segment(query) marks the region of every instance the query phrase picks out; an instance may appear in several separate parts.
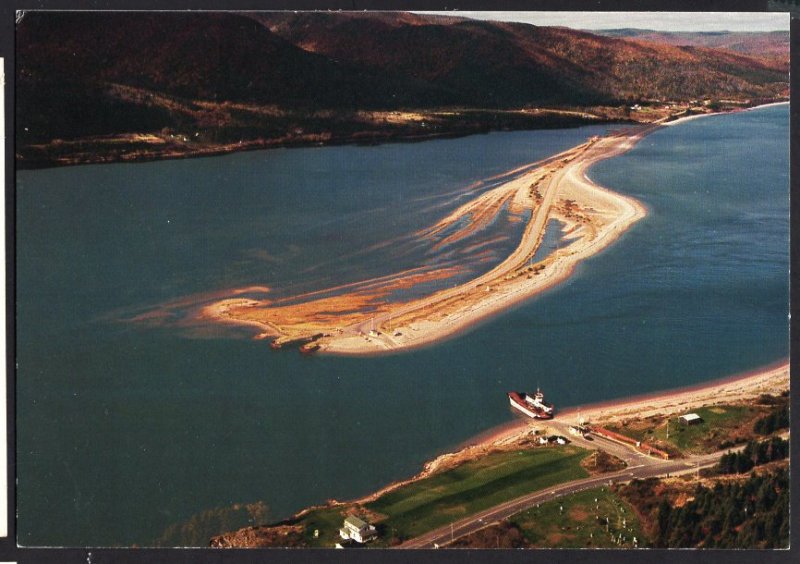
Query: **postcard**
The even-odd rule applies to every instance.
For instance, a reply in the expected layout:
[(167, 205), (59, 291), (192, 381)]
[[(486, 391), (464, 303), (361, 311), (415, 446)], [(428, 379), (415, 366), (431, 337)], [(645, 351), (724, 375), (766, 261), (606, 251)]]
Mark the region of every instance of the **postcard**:
[(293, 548), (440, 549), (785, 549), (789, 547), (789, 17), (787, 13), (218, 11), (31, 11), (17, 12), (15, 43), (14, 185), (16, 322), (14, 541), (20, 550), (41, 547)]

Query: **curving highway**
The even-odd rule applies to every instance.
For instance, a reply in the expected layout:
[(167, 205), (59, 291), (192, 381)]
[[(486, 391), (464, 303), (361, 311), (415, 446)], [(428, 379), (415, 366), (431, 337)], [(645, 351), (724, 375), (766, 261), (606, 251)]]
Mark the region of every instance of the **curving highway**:
[[(569, 437), (575, 444), (591, 448), (599, 448), (623, 459), (628, 465), (626, 469), (572, 481), (539, 491), (508, 501), (427, 533), (398, 545), (396, 548), (426, 549), (443, 547), (461, 537), (470, 534), (544, 502), (585, 490), (630, 480), (690, 473), (715, 465), (721, 456), (730, 450), (672, 460), (664, 460), (647, 456), (626, 445), (593, 435), (591, 441), (577, 437)], [(550, 426), (566, 430), (569, 424), (553, 420), (548, 422)]]

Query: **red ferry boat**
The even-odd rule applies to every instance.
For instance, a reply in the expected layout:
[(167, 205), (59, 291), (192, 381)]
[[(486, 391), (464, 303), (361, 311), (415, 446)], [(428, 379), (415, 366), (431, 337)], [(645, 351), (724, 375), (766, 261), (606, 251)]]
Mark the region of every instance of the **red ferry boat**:
[(545, 403), (544, 394), (537, 388), (536, 394), (532, 395), (522, 392), (508, 392), (508, 396), (512, 407), (520, 411), (531, 418), (538, 419), (552, 419), (554, 412), (554, 405)]

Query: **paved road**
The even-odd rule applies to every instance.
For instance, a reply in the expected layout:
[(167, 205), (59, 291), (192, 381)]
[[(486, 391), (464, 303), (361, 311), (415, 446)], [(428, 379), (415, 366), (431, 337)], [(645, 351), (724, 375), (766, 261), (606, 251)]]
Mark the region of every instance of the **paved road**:
[[(627, 448), (623, 445), (595, 436), (594, 441), (586, 443), (596, 448), (601, 446), (605, 450), (609, 442), (617, 452), (623, 453), (618, 448), (625, 450), (631, 455), (641, 455), (626, 458), (630, 465), (623, 470), (573, 481), (542, 490), (514, 499), (430, 532), (401, 544), (397, 548), (434, 548), (443, 546), (462, 536), (470, 534), (538, 504), (569, 494), (610, 484), (610, 482), (626, 482), (636, 478), (642, 479), (652, 477), (690, 473), (715, 465), (724, 452), (666, 461), (645, 456)], [(576, 439), (575, 444), (581, 444)]]
[(589, 435), (591, 438), (580, 437), (569, 434), (569, 426), (575, 424), (557, 417), (546, 422), (547, 427), (554, 429), (557, 433), (565, 436), (576, 445), (590, 450), (599, 449), (604, 451), (621, 459), (630, 467), (644, 465), (658, 465), (662, 460), (651, 457), (639, 451), (630, 445), (619, 442), (594, 434)]

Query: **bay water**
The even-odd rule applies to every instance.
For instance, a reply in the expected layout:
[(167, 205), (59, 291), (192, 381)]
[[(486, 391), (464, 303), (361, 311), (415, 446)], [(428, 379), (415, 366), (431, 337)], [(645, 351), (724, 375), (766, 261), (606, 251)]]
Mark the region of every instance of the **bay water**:
[(565, 407), (697, 383), (757, 367), (788, 357), (789, 182), (788, 107), (780, 106), (689, 121), (651, 134), (626, 155), (596, 164), (588, 173), (598, 183), (643, 201), (649, 214), (610, 248), (582, 264), (568, 281), (449, 340), (421, 349), (377, 358), (302, 357), (294, 351), (272, 351), (250, 331), (192, 323), (196, 308), (239, 287), (268, 286), (273, 296), (287, 296), (381, 276), (423, 264), (469, 263), (468, 276), (497, 263), (514, 247), (521, 223), (497, 222), (456, 248), (436, 253), (416, 233), (499, 181), (505, 172), (564, 150), (608, 129), (598, 126), (564, 130), (499, 133), (419, 143), (262, 151), (199, 159), (20, 171), (17, 176), (17, 417), (18, 543), (27, 546), (118, 546), (197, 542), (178, 537), (160, 538), (168, 527), (238, 503), (264, 502), (273, 521), (330, 498), (351, 499), (419, 471), (423, 462), (512, 417), (505, 392), (542, 387), (556, 406)]

